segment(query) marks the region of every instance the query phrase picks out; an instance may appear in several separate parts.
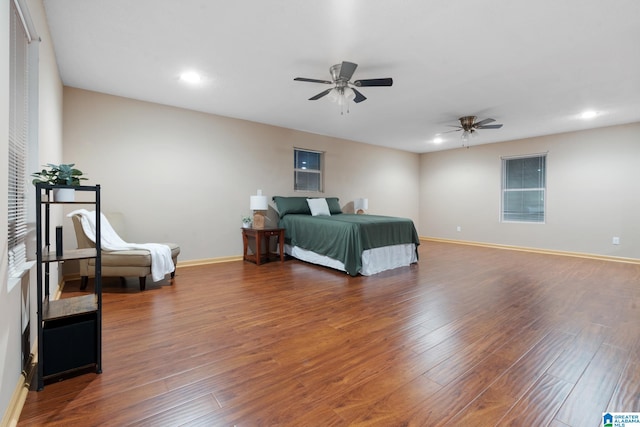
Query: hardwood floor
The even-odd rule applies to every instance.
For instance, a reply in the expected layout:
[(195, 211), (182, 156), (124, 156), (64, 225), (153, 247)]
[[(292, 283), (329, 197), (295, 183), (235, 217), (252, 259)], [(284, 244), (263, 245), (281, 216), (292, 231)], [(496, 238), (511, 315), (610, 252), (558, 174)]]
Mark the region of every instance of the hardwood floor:
[[(178, 269), (174, 285), (149, 283), (145, 292), (138, 291), (137, 279), (130, 279), (124, 289), (115, 280), (105, 283), (103, 327), (103, 374), (87, 374), (46, 386), (42, 392), (30, 391), (18, 425), (183, 426), (335, 426), (358, 425), (387, 426), (516, 426), (595, 427), (601, 424), (603, 411), (640, 412), (640, 265), (423, 241), (419, 265), (359, 278), (291, 259), (257, 266), (243, 261)], [(64, 293), (70, 296), (78, 284), (70, 283)]]

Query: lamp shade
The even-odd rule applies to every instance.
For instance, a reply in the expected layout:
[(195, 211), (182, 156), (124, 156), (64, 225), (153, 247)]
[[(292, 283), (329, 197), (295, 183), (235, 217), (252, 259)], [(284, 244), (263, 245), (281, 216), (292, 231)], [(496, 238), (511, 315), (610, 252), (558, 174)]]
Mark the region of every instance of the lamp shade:
[(354, 210), (357, 212), (363, 210), (367, 210), (368, 208), (368, 199), (366, 198), (358, 198), (354, 200)]
[(344, 90), (344, 96), (347, 101), (350, 101), (354, 99), (355, 97), (355, 93), (353, 89), (349, 87), (346, 87)]
[(328, 99), (332, 102), (338, 102), (338, 97), (339, 99), (340, 94), (337, 88), (333, 88), (329, 93), (328, 95)]
[(257, 190), (257, 195), (254, 195), (250, 196), (250, 209), (255, 211), (258, 210), (265, 211), (263, 210), (268, 210), (268, 201), (266, 196), (262, 195), (262, 190)]
[(253, 194), (250, 198), (250, 209), (253, 210), (267, 210), (268, 208), (268, 204), (267, 197), (265, 196), (253, 196)]

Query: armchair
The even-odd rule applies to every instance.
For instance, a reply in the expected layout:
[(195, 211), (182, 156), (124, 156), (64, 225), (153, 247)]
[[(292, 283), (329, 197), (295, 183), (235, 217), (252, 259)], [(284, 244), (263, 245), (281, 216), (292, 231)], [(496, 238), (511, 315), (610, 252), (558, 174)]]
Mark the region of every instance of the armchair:
[[(144, 291), (146, 287), (146, 277), (151, 274), (151, 251), (143, 249), (129, 249), (125, 250), (102, 251), (101, 257), (102, 265), (102, 277), (139, 277), (139, 282), (140, 290)], [(95, 248), (95, 243), (85, 234), (81, 221), (80, 216), (76, 214), (72, 218), (78, 248)], [(81, 289), (85, 289), (88, 283), (89, 276), (95, 275), (95, 258), (79, 260), (79, 265), (81, 281)], [(177, 258), (180, 252), (180, 246), (174, 243), (165, 243), (171, 250), (171, 256), (174, 268), (170, 275), (172, 284), (175, 274), (175, 267), (177, 264)]]

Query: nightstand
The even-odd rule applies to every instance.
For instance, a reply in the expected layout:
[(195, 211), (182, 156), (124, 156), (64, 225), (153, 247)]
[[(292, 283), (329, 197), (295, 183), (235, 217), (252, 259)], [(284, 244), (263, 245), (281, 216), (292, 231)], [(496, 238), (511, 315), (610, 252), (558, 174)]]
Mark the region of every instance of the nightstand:
[[(242, 228), (243, 246), (243, 260), (253, 262), (257, 265), (261, 265), (261, 262), (269, 260), (269, 251), (271, 238), (276, 236), (279, 249), (280, 262), (284, 262), (284, 228)], [(255, 253), (251, 254), (248, 254), (249, 239), (253, 239), (255, 243)], [(265, 246), (265, 254), (261, 254), (263, 241)]]

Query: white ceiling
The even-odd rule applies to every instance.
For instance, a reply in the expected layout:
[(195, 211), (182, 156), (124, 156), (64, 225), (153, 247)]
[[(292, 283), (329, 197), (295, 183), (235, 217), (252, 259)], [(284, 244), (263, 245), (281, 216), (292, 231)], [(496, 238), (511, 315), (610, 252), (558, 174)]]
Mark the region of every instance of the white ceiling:
[[(459, 132), (444, 134), (445, 142), (437, 145), (432, 142), (436, 134), (452, 129), (460, 116), (491, 117), (504, 124), (503, 129), (479, 131), (471, 145), (640, 121), (640, 0), (544, 0), (528, 1), (500, 0), (335, 0), (313, 1), (289, 0), (43, 0), (63, 83), (69, 86), (420, 153), (462, 146)], [(295, 76), (330, 80), (329, 66), (346, 60), (359, 64), (352, 80), (392, 76), (394, 86), (360, 88), (368, 100), (351, 106), (349, 114), (340, 115), (340, 107), (325, 98), (312, 102), (307, 99), (329, 87), (323, 84), (293, 81)], [(191, 87), (177, 78), (184, 70), (196, 70), (204, 75), (204, 82)], [(580, 111), (594, 109), (600, 114), (590, 122), (578, 119)]]

